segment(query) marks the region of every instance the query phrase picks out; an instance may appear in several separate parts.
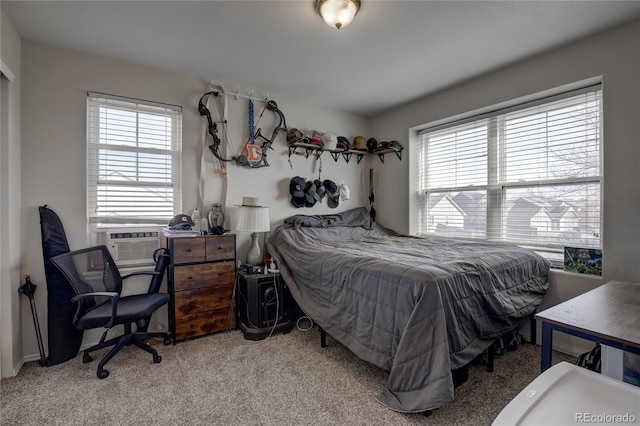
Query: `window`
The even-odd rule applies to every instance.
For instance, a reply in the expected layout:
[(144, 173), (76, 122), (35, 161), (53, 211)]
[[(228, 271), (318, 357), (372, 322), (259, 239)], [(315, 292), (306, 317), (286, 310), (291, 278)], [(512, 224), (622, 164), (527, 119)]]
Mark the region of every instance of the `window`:
[(418, 233), (506, 242), (559, 252), (565, 246), (601, 248), (601, 90), (599, 85), (535, 102), (424, 130), (418, 131)]
[(131, 224), (164, 224), (181, 211), (181, 140), (182, 128), (181, 107), (89, 92), (87, 100), (87, 206), (89, 223), (96, 224), (124, 223)]

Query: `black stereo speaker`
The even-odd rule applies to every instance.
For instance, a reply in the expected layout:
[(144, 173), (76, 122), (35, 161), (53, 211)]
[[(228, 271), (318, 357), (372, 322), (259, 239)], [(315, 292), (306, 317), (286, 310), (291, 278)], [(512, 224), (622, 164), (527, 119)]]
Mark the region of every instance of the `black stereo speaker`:
[(279, 274), (247, 274), (240, 271), (239, 276), (237, 301), (238, 305), (238, 324), (246, 339), (253, 340), (262, 340), (273, 332), (290, 332), (294, 323), (291, 316), (292, 300), (289, 290)]

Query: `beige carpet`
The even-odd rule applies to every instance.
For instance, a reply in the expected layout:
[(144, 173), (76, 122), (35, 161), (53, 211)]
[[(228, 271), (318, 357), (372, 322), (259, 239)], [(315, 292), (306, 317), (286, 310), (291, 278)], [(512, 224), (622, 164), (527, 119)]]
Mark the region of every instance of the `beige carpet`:
[[(327, 348), (320, 348), (318, 329), (306, 332), (295, 330), (288, 334), (277, 334), (264, 341), (245, 341), (240, 331), (218, 334), (168, 346), (153, 342), (163, 358), (161, 364), (153, 364), (149, 354), (133, 347), (126, 348), (106, 365), (111, 375), (103, 380), (96, 379), (97, 358), (106, 352), (98, 352), (94, 363), (83, 364), (81, 355), (58, 366), (42, 367), (36, 362), (27, 363), (16, 377), (0, 381), (0, 421), (2, 425), (240, 425), (365, 425), (448, 424), (489, 425), (507, 403), (539, 373), (540, 347), (528, 344), (496, 359), (495, 373), (488, 373), (483, 366), (471, 366), (468, 381), (456, 389), (456, 401), (434, 411), (431, 416), (396, 413), (378, 404), (374, 399), (386, 384), (387, 373), (359, 359), (329, 336)], [(574, 361), (568, 356), (554, 352), (554, 363), (563, 360)]]

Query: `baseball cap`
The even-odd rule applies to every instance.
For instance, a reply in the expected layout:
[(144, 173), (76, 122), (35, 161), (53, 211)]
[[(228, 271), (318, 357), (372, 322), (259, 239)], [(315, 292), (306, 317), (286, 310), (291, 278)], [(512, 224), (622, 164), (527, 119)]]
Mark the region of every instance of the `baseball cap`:
[(344, 201), (348, 200), (350, 197), (350, 190), (348, 186), (343, 182), (342, 182), (339, 187), (340, 200)]
[(338, 136), (337, 139), (337, 149), (340, 149), (345, 150), (349, 149), (349, 142), (347, 138), (343, 136)]
[(321, 147), (323, 146), (323, 143), (321, 134), (319, 131), (313, 130), (313, 131), (306, 133), (304, 137), (306, 143), (317, 145)]
[(392, 140), (391, 142), (390, 140), (388, 147), (393, 149), (397, 151), (401, 151), (403, 150), (403, 146), (397, 141), (396, 140)]
[(319, 197), (318, 201), (321, 201), (324, 197), (326, 194), (326, 190), (324, 186), (324, 185), (320, 179), (316, 179), (314, 182), (316, 186), (316, 192)]
[(366, 143), (366, 148), (368, 152), (372, 152), (378, 147), (378, 143), (377, 139), (373, 138), (369, 138)]
[(367, 150), (366, 141), (367, 141), (364, 136), (356, 136), (354, 140), (354, 144), (353, 145), (354, 149), (366, 151)]
[(317, 201), (320, 201), (321, 197), (317, 193), (317, 189), (316, 185), (314, 181), (308, 180), (305, 186), (305, 207), (313, 207)]
[(294, 207), (298, 208), (305, 207), (306, 197), (306, 192), (305, 194), (306, 186), (306, 182), (304, 178), (296, 176), (291, 179), (290, 183), (290, 187), (291, 203)]
[(325, 149), (331, 150), (335, 150), (337, 146), (338, 140), (336, 135), (332, 133), (324, 133), (321, 138)]
[(299, 130), (295, 128), (292, 128), (288, 130), (286, 138), (287, 139), (287, 143), (290, 144), (298, 142), (302, 139), (302, 134)]
[(338, 187), (334, 181), (328, 180), (324, 180), (323, 184), (325, 188), (326, 192), (327, 199), (327, 203), (330, 208), (335, 208), (339, 206), (340, 200), (340, 193)]

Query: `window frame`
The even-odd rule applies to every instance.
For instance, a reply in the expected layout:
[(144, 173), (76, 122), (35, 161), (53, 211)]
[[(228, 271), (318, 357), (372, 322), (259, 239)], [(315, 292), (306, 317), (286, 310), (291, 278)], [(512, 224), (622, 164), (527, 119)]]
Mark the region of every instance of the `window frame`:
[[(88, 224), (93, 231), (116, 226), (142, 226), (166, 224), (174, 216), (180, 213), (182, 208), (182, 106), (174, 105), (97, 92), (87, 92), (86, 169), (86, 211)], [(99, 187), (106, 182), (113, 187), (130, 188), (149, 186), (156, 186), (161, 190), (172, 189), (171, 213), (145, 216), (140, 211), (127, 214), (125, 210), (123, 215), (104, 215), (97, 212), (100, 205), (98, 198)], [(170, 184), (155, 184), (150, 180), (137, 180), (136, 184), (124, 181), (100, 181), (100, 150), (105, 149), (130, 153), (136, 156), (135, 164), (136, 174), (144, 167), (139, 156), (144, 155), (150, 156), (157, 155), (170, 158), (170, 171), (161, 174), (166, 178), (170, 177)], [(100, 111), (103, 107), (135, 113), (136, 121), (134, 145), (115, 144), (111, 143), (103, 144), (100, 140)], [(170, 135), (165, 138), (170, 147), (154, 147), (141, 141), (138, 125), (141, 114), (158, 115), (170, 119)]]
[[(602, 208), (603, 196), (603, 134), (602, 130), (603, 120), (602, 83), (592, 80), (579, 85), (574, 85), (561, 91), (557, 90), (549, 96), (549, 90), (543, 94), (535, 95), (478, 111), (413, 128), (413, 152), (416, 156), (413, 175), (416, 180), (413, 187), (415, 204), (412, 210), (412, 233), (422, 236), (503, 242), (507, 242), (504, 237), (497, 238), (489, 233), (490, 221), (500, 224), (493, 229), (506, 228), (506, 219), (501, 205), (506, 197), (507, 188), (514, 189), (521, 187), (549, 187), (574, 183), (579, 184), (591, 183), (597, 185), (599, 190), (598, 206), (599, 210), (598, 236), (599, 242), (598, 246), (590, 245), (590, 248), (602, 249), (603, 212)], [(467, 124), (471, 125), (484, 120), (495, 120), (508, 114), (584, 94), (597, 91), (596, 99), (599, 103), (598, 118), (598, 175), (585, 177), (557, 179), (545, 179), (535, 183), (529, 181), (522, 183), (500, 180), (496, 181), (489, 170), (491, 160), (487, 160), (487, 182), (478, 185), (454, 186), (430, 188), (420, 179), (427, 166), (424, 159), (424, 146), (423, 138), (426, 134), (449, 129)], [(487, 228), (485, 238), (475, 238), (460, 236), (445, 236), (431, 232), (423, 232), (426, 222), (420, 222), (429, 216), (426, 212), (428, 204), (428, 192), (442, 191), (459, 192), (465, 190), (486, 191), (486, 198), (492, 197), (498, 201), (492, 204), (487, 202), (487, 212), (485, 221)], [(555, 244), (531, 244), (520, 242), (515, 244), (531, 248), (549, 256), (555, 262), (562, 258), (562, 242)], [(487, 136), (487, 151), (498, 148), (497, 137), (493, 147), (491, 138)], [(487, 125), (488, 130), (498, 128)], [(489, 215), (489, 210), (497, 212)]]

